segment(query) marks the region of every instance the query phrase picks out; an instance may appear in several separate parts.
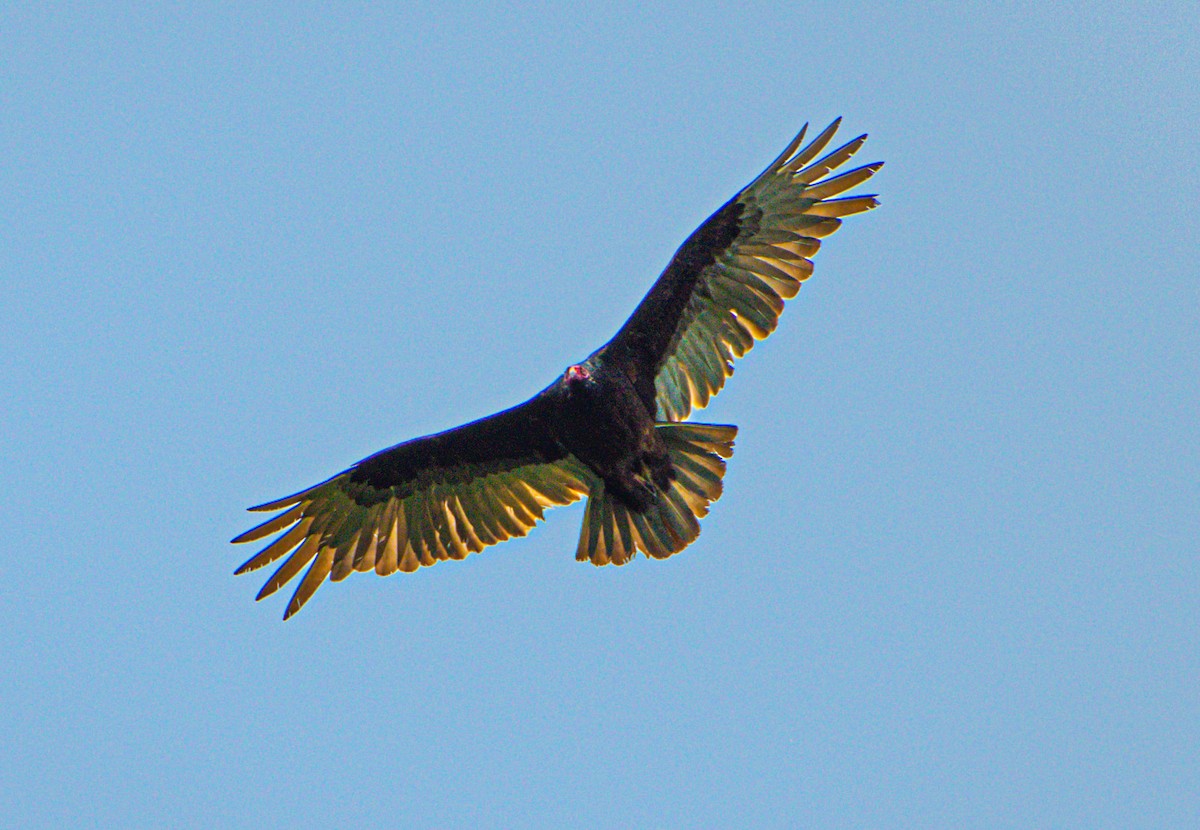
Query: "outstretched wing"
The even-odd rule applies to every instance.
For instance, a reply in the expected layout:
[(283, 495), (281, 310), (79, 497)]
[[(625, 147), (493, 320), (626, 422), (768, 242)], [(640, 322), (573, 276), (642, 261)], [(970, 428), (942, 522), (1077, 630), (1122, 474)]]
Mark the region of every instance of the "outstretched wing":
[(808, 125), (764, 172), (716, 212), (687, 239), (637, 309), (604, 350), (609, 357), (623, 362), (645, 404), (661, 421), (684, 421), (694, 408), (703, 408), (733, 372), (733, 359), (742, 356), (775, 329), (786, 299), (794, 297), (813, 269), (811, 258), (824, 238), (839, 228), (842, 217), (869, 210), (878, 204), (873, 194), (833, 198), (870, 178), (882, 165), (881, 161), (832, 176), (865, 142), (864, 134), (818, 159), (840, 125), (840, 118), (798, 151)]
[(278, 532), (279, 536), (237, 570), (238, 574), (258, 569), (291, 553), (261, 590), (257, 599), (269, 596), (309, 566), (288, 605), (284, 620), (300, 609), (327, 577), (337, 582), (357, 570), (387, 575), (448, 559), (457, 559), (509, 538), (523, 536), (543, 517), (544, 507), (569, 504), (587, 494), (590, 471), (558, 446), (549, 433), (542, 395), (516, 407), (443, 433), (415, 439), (374, 454), (325, 482), (285, 498), (255, 507), (253, 511), (285, 511), (232, 540), (236, 543), (254, 541)]

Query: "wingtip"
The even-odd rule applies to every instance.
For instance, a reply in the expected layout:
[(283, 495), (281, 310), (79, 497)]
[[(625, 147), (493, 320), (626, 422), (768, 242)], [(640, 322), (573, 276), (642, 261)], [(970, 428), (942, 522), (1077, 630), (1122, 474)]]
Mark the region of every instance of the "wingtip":
[(296, 495), (246, 508), (248, 512), (267, 512), (284, 509), (298, 503), (303, 499), (298, 497), (304, 494), (296, 494)]
[[(867, 210), (875, 209), (880, 206), (879, 194), (863, 194), (864, 197), (870, 199), (871, 203)], [(872, 171), (872, 175), (876, 174), (886, 163), (881, 160), (865, 166)], [(865, 133), (861, 138), (866, 139)]]
[(343, 471), (317, 484), (300, 491), (276, 500), (247, 508), (248, 512), (268, 512), (282, 509), (293, 506), (311, 496), (317, 491), (331, 484), (346, 475), (350, 471)]
[(802, 127), (797, 135), (791, 140), (780, 154), (776, 158), (763, 172), (758, 178), (759, 179), (773, 171), (777, 170), (787, 162), (796, 152), (802, 143), (810, 124), (807, 121)]

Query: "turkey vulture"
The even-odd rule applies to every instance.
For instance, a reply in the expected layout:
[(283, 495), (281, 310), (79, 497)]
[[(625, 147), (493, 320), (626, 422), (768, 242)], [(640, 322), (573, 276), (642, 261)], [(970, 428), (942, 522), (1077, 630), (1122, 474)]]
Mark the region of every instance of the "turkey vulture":
[(284, 619), (297, 612), (326, 578), (338, 581), (357, 571), (387, 575), (465, 556), (529, 531), (548, 508), (588, 497), (576, 558), (597, 565), (627, 563), (637, 552), (664, 559), (688, 546), (700, 535), (698, 520), (721, 495), (725, 461), (731, 456), (736, 427), (684, 422), (695, 408), (704, 408), (733, 372), (733, 361), (774, 330), (784, 306), (812, 271), (811, 257), (845, 217), (877, 206), (875, 195), (838, 196), (870, 178), (883, 164), (878, 162), (833, 175), (865, 143), (865, 134), (820, 157), (838, 129), (839, 118), (800, 150), (807, 125), (768, 168), (705, 221), (680, 247), (667, 267), (617, 335), (582, 362), (571, 365), (543, 391), (515, 407), (447, 431), (401, 443), (370, 456), (320, 484), (250, 510), (283, 512), (233, 539), (234, 544), (281, 534), (235, 571), (241, 575), (288, 556), (258, 594), (258, 600), (273, 593), (309, 566), (287, 606)]

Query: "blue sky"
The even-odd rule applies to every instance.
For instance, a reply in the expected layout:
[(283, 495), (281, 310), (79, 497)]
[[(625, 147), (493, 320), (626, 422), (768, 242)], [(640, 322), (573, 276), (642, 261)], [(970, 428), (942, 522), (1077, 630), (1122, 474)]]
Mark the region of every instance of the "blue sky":
[[(0, 12), (0, 477), (7, 517), (0, 646), (7, 668), (0, 690), (0, 811), (13, 826), (866, 827), (1190, 827), (1200, 820), (1200, 495), (1197, 176), (1200, 72), (1196, 4), (738, 4), (532, 4), (522, 10), (448, 3), (426, 12), (381, 11), (358, 4), (7, 6)], [(285, 597), (253, 603), (260, 579), (231, 575), (248, 552), (226, 544), (252, 520), (242, 509), (314, 483), (373, 451), (522, 401), (614, 333), (690, 230), (770, 161), (802, 123), (844, 115), (846, 136), (870, 132), (862, 161), (883, 160), (880, 210), (853, 219), (820, 251), (814, 276), (700, 420), (741, 426), (725, 489), (696, 544), (671, 560), (600, 569), (573, 562), (581, 507), (557, 509), (527, 538), (409, 576), (357, 577), (323, 588), (296, 619), (280, 623)]]

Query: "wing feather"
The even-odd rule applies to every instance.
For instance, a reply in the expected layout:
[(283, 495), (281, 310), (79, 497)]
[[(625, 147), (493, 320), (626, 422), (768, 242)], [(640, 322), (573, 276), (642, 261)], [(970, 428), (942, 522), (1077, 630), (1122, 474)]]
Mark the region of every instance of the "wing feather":
[(335, 561), (330, 574), (331, 581), (341, 581), (353, 572), (353, 559), (355, 551), (362, 535), (363, 529), (361, 528), (356, 534), (339, 548), (335, 556)]
[(256, 596), (256, 600), (260, 600), (274, 593), (283, 585), (292, 579), (316, 554), (320, 541), (320, 536), (313, 535), (307, 537), (297, 550), (286, 560), (279, 567)]
[(796, 172), (796, 180), (801, 183), (808, 184), (815, 182), (832, 170), (838, 167), (857, 152), (866, 141), (867, 136), (864, 134), (854, 139), (831, 152), (821, 159)]
[(268, 545), (256, 555), (242, 565), (234, 573), (241, 574), (261, 568), (283, 556), (298, 545), (305, 537), (314, 520), (313, 518), (304, 518), (297, 525)]
[(334, 549), (329, 547), (323, 547), (316, 556), (289, 603), (285, 617), (295, 613), (311, 596), (329, 574), (332, 566)]
[(281, 514), (268, 520), (241, 534), (234, 539), (232, 543), (240, 543), (259, 540), (295, 523), (301, 516), (303, 512), (303, 505), (295, 505)]

